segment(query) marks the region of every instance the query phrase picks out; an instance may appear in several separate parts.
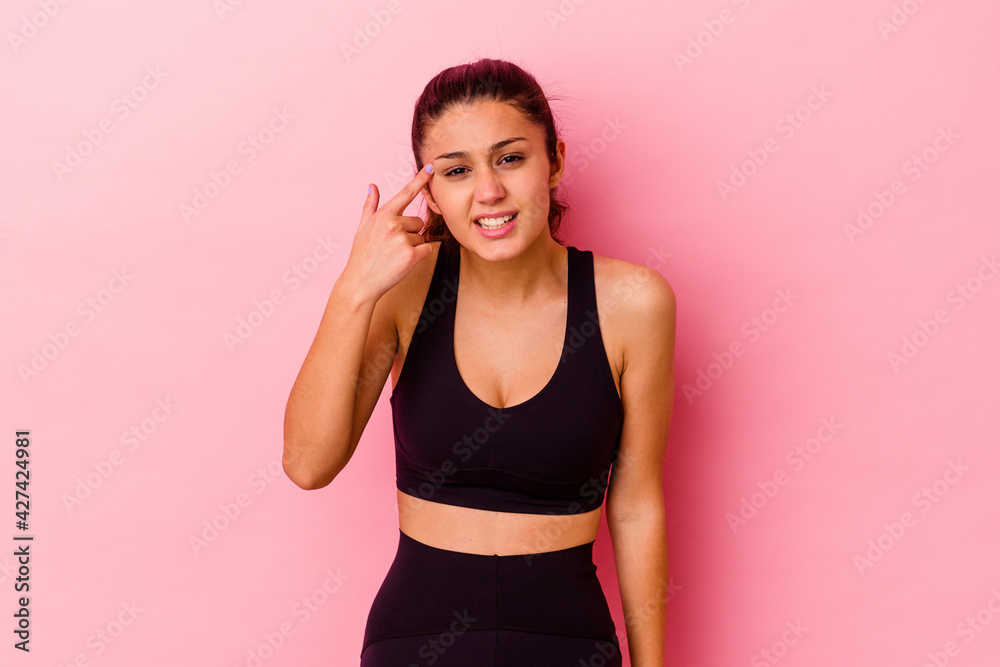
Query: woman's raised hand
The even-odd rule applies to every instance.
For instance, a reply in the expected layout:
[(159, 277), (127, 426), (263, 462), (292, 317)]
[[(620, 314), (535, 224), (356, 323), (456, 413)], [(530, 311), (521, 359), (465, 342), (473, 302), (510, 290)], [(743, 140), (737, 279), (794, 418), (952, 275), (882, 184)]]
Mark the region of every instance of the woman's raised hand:
[(379, 192), (376, 185), (371, 184), (371, 192), (366, 199), (361, 219), (343, 275), (349, 275), (352, 283), (376, 300), (402, 279), (417, 263), (431, 255), (433, 249), (420, 234), (425, 221), (415, 216), (404, 216), (403, 212), (433, 175), (424, 168), (393, 197), (378, 210)]

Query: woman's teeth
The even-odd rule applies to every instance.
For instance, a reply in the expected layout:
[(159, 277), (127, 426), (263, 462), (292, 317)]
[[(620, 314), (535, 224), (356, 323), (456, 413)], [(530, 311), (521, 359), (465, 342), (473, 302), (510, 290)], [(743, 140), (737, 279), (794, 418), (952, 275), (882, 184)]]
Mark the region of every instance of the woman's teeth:
[(515, 217), (516, 217), (516, 214), (512, 214), (501, 218), (482, 218), (475, 222), (482, 227), (488, 229), (498, 229)]

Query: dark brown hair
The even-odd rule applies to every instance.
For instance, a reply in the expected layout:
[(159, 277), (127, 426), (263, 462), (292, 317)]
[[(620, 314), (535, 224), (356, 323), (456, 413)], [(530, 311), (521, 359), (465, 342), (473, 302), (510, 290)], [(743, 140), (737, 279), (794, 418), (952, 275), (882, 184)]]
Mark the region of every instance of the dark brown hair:
[[(425, 166), (420, 157), (428, 129), (453, 107), (482, 100), (489, 100), (509, 104), (522, 113), (527, 120), (537, 125), (544, 133), (546, 150), (550, 165), (557, 161), (556, 145), (558, 137), (553, 116), (546, 96), (535, 78), (520, 67), (507, 61), (485, 58), (474, 62), (454, 66), (441, 71), (429, 81), (415, 104), (411, 132), (411, 141), (417, 170)], [(442, 241), (456, 249), (458, 245), (442, 217), (428, 207), (426, 225), (425, 242)], [(550, 233), (557, 243), (564, 244), (557, 234), (563, 214), (568, 210), (568, 205), (556, 199), (556, 188), (550, 188), (548, 220)]]

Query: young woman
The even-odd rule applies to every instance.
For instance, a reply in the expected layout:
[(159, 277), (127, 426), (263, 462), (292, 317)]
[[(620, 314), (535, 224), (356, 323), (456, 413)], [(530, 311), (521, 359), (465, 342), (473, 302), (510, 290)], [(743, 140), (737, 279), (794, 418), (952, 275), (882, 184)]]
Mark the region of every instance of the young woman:
[[(667, 555), (661, 469), (673, 402), (674, 295), (667, 281), (648, 267), (563, 245), (555, 235), (566, 207), (554, 197), (565, 163), (565, 143), (558, 139), (548, 102), (534, 77), (512, 63), (486, 59), (444, 70), (428, 83), (415, 106), (411, 138), (418, 174), (379, 209), (379, 190), (371, 185), (349, 259), (331, 294), (317, 334), (292, 389), (286, 409), (283, 466), (290, 479), (305, 490), (327, 486), (349, 462), (391, 371), (399, 529), (398, 552), (369, 611), (361, 655), (361, 667), (622, 665), (621, 644), (591, 557), (605, 494), (632, 667), (663, 667)], [(427, 199), (428, 220), (402, 214), (419, 191)]]

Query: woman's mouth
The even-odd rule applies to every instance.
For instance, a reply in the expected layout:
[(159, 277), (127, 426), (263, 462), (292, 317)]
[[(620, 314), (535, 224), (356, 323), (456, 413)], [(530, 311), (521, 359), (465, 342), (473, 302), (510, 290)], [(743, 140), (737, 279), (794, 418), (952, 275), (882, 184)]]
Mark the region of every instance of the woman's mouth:
[(517, 213), (509, 215), (495, 218), (481, 218), (475, 221), (480, 230), (481, 234), (488, 238), (496, 238), (505, 235), (510, 232), (513, 228)]

